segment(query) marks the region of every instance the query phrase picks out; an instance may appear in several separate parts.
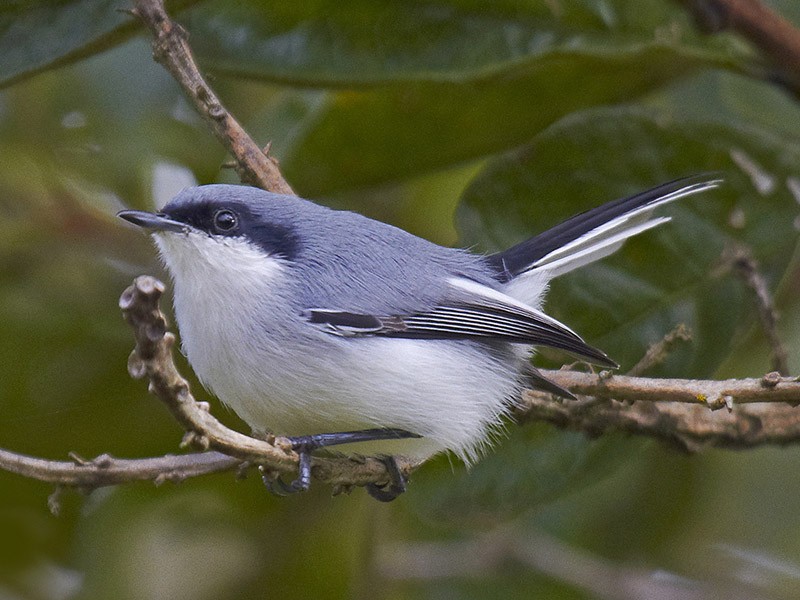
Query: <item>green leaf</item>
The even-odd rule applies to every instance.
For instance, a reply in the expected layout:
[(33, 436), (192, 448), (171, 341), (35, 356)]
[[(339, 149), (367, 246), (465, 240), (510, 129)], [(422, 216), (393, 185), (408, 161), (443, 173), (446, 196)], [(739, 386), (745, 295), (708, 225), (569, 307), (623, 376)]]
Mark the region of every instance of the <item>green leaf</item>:
[(507, 439), (469, 470), (460, 465), (455, 471), (446, 459), (427, 466), (414, 475), (409, 500), (414, 510), (438, 526), (451, 525), (487, 528), (515, 517), (533, 507), (541, 505), (600, 481), (626, 462), (627, 457), (635, 456), (642, 444), (641, 440), (625, 440), (612, 436), (606, 436), (599, 440), (590, 440), (581, 433), (552, 431), (549, 427), (530, 425), (522, 426), (510, 425)]
[[(554, 280), (545, 305), (547, 312), (569, 325), (623, 364), (623, 371), (644, 355), (645, 349), (679, 323), (685, 323), (694, 331), (694, 342), (676, 348), (656, 374), (683, 377), (711, 377), (758, 320), (752, 295), (724, 263), (723, 252), (736, 245), (750, 249), (773, 291), (786, 273), (797, 243), (798, 204), (788, 187), (800, 184), (794, 173), (800, 152), (793, 144), (759, 130), (712, 123), (675, 121), (667, 114), (628, 108), (590, 110), (561, 121), (536, 137), (525, 150), (506, 155), (489, 164), (465, 192), (457, 217), (464, 244), (487, 250), (506, 248), (581, 211), (683, 175), (721, 170), (725, 186), (697, 197), (684, 199), (660, 211), (673, 217), (672, 222), (629, 241), (618, 254)], [(511, 431), (509, 438), (472, 469), (444, 475), (440, 469), (426, 467), (414, 479), (415, 509), (437, 522), (491, 525), (593, 483), (638, 454), (640, 443), (606, 436), (596, 442), (574, 433), (528, 425)], [(551, 354), (565, 363), (570, 357)]]
[(545, 307), (549, 313), (573, 327), (591, 343), (602, 348), (627, 368), (642, 356), (647, 347), (682, 322), (694, 332), (694, 342), (674, 351), (658, 373), (686, 377), (712, 376), (757, 317), (750, 291), (724, 265), (723, 252), (737, 246), (750, 249), (773, 290), (785, 274), (796, 244), (797, 203), (791, 191), (800, 154), (795, 145), (757, 129), (721, 124), (675, 120), (668, 114), (641, 111), (630, 107), (587, 111), (560, 122), (541, 134), (523, 151), (502, 157), (486, 168), (465, 193), (458, 217), (464, 241), (490, 250), (504, 248), (585, 209), (680, 176), (707, 171), (721, 171), (726, 182), (720, 189), (670, 205), (665, 211), (674, 221), (631, 241), (613, 257), (578, 270), (554, 281)]
[[(119, 44), (131, 37), (141, 26), (137, 20), (122, 10), (132, 8), (132, 3), (118, 0), (85, 0), (41, 1), (29, 0), (16, 3), (0, 9), (0, 56), (4, 57), (0, 63), (0, 88), (10, 85), (36, 73), (75, 62)], [(168, 3), (168, 10), (175, 11), (194, 3), (199, 0), (176, 0)]]
[[(264, 135), (269, 134), (269, 124), (280, 120), (279, 115), (306, 114), (298, 121), (294, 121), (288, 143), (276, 145), (275, 150), (288, 177), (302, 194), (316, 196), (339, 190), (391, 181), (495, 153), (524, 143), (544, 128), (571, 112), (595, 105), (614, 103), (637, 96), (705, 66), (705, 61), (679, 57), (671, 48), (653, 46), (634, 51), (603, 55), (571, 49), (559, 49), (541, 57), (519, 74), (473, 82), (469, 85), (434, 83), (390, 87), (385, 89), (341, 92), (324, 96), (309, 92), (289, 97), (274, 106), (258, 121), (266, 124)], [(258, 122), (251, 127), (258, 133)]]
[(490, 8), (470, 2), (407, 3), (339, 2), (320, 0), (313, 3), (274, 4), (246, 3), (207, 4), (192, 12), (188, 24), (193, 33), (193, 45), (206, 68), (233, 75), (321, 86), (350, 86), (350, 90), (327, 94), (306, 91), (292, 94), (249, 121), (249, 127), (259, 138), (275, 140), (273, 153), (280, 158), (283, 169), (300, 193), (313, 196), (393, 181), (492, 154), (526, 142), (545, 127), (573, 111), (630, 99), (700, 70), (714, 67), (738, 70), (750, 67), (749, 54), (726, 38), (697, 37), (683, 10), (657, 2), (632, 5), (621, 1), (598, 4), (577, 1), (562, 3), (554, 14), (549, 3), (508, 3)]
[(514, 0), (498, 3), (483, 3), (466, 0), (415, 1), (400, 3), (369, 0), (311, 0), (287, 3), (252, 0), (234, 3), (223, 1), (207, 3), (187, 16), (186, 25), (192, 33), (192, 46), (206, 68), (231, 75), (317, 86), (359, 86), (414, 81), (457, 82), (525, 71), (532, 61), (560, 48), (607, 56), (641, 51), (646, 46), (667, 46), (677, 53), (728, 62), (748, 60), (748, 53), (729, 39), (699, 36), (684, 9), (655, 0), (632, 3), (623, 1), (588, 3), (580, 0), (527, 2)]

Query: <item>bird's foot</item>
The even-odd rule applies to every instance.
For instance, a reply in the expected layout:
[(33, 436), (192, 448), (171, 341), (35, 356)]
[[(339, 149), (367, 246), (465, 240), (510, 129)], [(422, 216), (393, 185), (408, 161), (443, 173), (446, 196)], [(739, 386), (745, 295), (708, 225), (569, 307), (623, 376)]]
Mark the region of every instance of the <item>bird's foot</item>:
[[(299, 455), (298, 478), (287, 484), (279, 477), (272, 477), (262, 471), (262, 478), (267, 489), (272, 493), (279, 496), (285, 496), (308, 490), (311, 482), (311, 453), (320, 448), (344, 444), (369, 441), (417, 438), (422, 436), (404, 430), (387, 428), (388, 429), (374, 429), (346, 432), (318, 434), (288, 438), (294, 451)], [(406, 478), (399, 469), (394, 458), (390, 456), (381, 458), (390, 474), (390, 482), (384, 485), (368, 484), (366, 489), (370, 495), (380, 501), (387, 502), (393, 500), (406, 490)]]

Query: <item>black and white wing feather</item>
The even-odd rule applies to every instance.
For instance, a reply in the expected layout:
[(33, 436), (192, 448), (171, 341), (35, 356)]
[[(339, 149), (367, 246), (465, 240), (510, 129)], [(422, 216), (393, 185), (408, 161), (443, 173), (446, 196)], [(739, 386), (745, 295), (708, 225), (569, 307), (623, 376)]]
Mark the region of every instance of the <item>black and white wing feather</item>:
[[(600, 365), (617, 366), (605, 353), (591, 346), (565, 325), (533, 307), (514, 298), (510, 294), (538, 299), (549, 279), (606, 256), (618, 249), (626, 239), (668, 221), (668, 217), (651, 218), (652, 212), (661, 205), (718, 186), (721, 181), (705, 174), (676, 180), (635, 195), (612, 202), (575, 216), (545, 232), (505, 251), (485, 257), (508, 294), (464, 277), (453, 277), (448, 282), (448, 288), (436, 306), (427, 310), (406, 314), (365, 314), (321, 307), (307, 310), (306, 316), (310, 322), (325, 328), (329, 333), (342, 336), (379, 336), (422, 339), (448, 339), (495, 340), (561, 349)], [(539, 273), (547, 277), (539, 279), (533, 275), (533, 292), (528, 294), (514, 284), (527, 282), (528, 274)]]
[(506, 342), (557, 348), (579, 356), (597, 364), (613, 367), (618, 366), (605, 353), (587, 344), (571, 329), (547, 315), (487, 286), (468, 279), (454, 277), (449, 282), (448, 292), (438, 305), (429, 310), (401, 315), (368, 315), (316, 307), (305, 312), (309, 322), (322, 326), (330, 333), (343, 336), (378, 336), (419, 339), (468, 339), (482, 341), (498, 340)]

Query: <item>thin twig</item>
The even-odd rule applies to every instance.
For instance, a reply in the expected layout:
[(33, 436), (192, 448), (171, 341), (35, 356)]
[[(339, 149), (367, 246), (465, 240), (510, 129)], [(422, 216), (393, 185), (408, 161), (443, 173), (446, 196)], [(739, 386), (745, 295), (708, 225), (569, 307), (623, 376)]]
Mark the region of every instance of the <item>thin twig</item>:
[(708, 447), (743, 449), (764, 445), (787, 445), (800, 443), (800, 410), (785, 404), (768, 404), (739, 406), (730, 411), (711, 412), (707, 407), (670, 402), (636, 402), (631, 404), (614, 401), (600, 402), (592, 401), (563, 402), (543, 393), (526, 391), (519, 412), (519, 420), (545, 421), (559, 427), (582, 432), (594, 437), (616, 432), (622, 432), (659, 439), (685, 451), (696, 452)]
[(765, 53), (782, 70), (795, 93), (800, 92), (800, 30), (775, 11), (759, 0), (680, 0), (693, 15), (702, 29), (711, 33), (731, 29), (750, 41)]
[(649, 347), (645, 354), (626, 374), (630, 376), (638, 376), (660, 364), (664, 361), (672, 350), (678, 343), (690, 341), (692, 337), (691, 331), (687, 328), (685, 324), (679, 324), (669, 332), (660, 340)]
[(135, 7), (133, 13), (146, 24), (153, 34), (153, 58), (165, 67), (180, 85), (199, 113), (206, 121), (217, 138), (234, 157), (236, 170), (243, 182), (274, 192), (284, 194), (293, 194), (292, 190), (281, 174), (276, 161), (260, 148), (227, 110), (199, 72), (187, 40), (187, 33), (179, 24), (171, 20), (165, 10), (163, 0), (133, 0)]
[(575, 371), (541, 370), (542, 376), (578, 395), (621, 401), (669, 402), (700, 405), (709, 409), (731, 408), (735, 405), (758, 403), (786, 403), (792, 406), (800, 405), (800, 382), (797, 378), (783, 377), (777, 373), (770, 373), (761, 378), (718, 380), (705, 380), (632, 377), (620, 375), (609, 375), (606, 371), (598, 374)]
[(777, 322), (778, 317), (771, 294), (768, 289), (765, 278), (759, 270), (756, 261), (749, 252), (741, 252), (735, 257), (734, 268), (753, 293), (764, 333), (771, 349), (772, 357), (772, 369), (786, 376), (789, 372), (788, 359), (788, 353), (778, 334)]
[(178, 482), (188, 478), (218, 472), (234, 470), (242, 465), (244, 461), (216, 452), (209, 452), (184, 455), (167, 455), (153, 458), (121, 459), (107, 455), (102, 455), (90, 460), (55, 461), (37, 458), (0, 449), (0, 466), (4, 470), (42, 481), (64, 486), (92, 489), (104, 486), (136, 481), (152, 481), (158, 484), (168, 481)]

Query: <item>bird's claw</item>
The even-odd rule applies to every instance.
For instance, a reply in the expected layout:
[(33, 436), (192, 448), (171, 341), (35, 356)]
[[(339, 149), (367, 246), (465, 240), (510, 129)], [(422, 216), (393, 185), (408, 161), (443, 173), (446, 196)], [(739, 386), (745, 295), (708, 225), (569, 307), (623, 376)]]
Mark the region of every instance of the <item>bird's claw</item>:
[[(392, 439), (419, 438), (418, 434), (398, 429), (374, 429), (328, 434), (318, 434), (289, 438), (293, 450), (299, 455), (298, 477), (288, 484), (272, 473), (262, 472), (262, 478), (268, 491), (277, 496), (285, 496), (309, 490), (311, 480), (311, 453), (319, 448), (348, 443)], [(386, 467), (390, 477), (389, 482), (383, 485), (369, 484), (365, 486), (370, 496), (382, 502), (390, 502), (406, 491), (407, 479), (400, 470), (393, 456), (378, 458)]]
[(262, 479), (268, 491), (277, 496), (286, 496), (297, 493), (306, 491), (310, 488), (311, 474), (311, 450), (304, 445), (295, 449), (299, 456), (299, 472), (297, 478), (288, 484), (283, 481), (280, 476), (276, 477), (270, 477), (267, 473), (262, 473)]
[(365, 485), (366, 489), (370, 496), (381, 502), (391, 502), (407, 490), (407, 479), (400, 470), (395, 458), (392, 455), (378, 459), (385, 465), (390, 476), (390, 480), (387, 484), (379, 485), (372, 483)]

